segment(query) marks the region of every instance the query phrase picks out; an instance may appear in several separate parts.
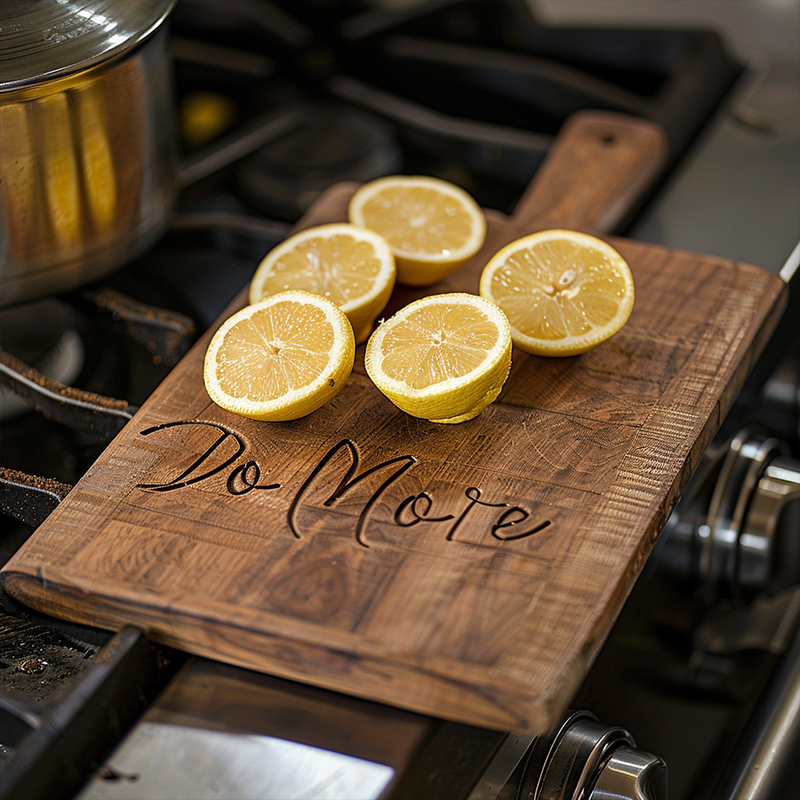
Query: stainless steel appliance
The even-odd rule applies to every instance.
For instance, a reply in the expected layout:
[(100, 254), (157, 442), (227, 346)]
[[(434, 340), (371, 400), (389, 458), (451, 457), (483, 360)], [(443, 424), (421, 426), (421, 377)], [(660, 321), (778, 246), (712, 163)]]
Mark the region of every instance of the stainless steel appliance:
[[(654, 242), (746, 260), (782, 273), (791, 286), (790, 309), (686, 492), (594, 667), (562, 725), (538, 739), (443, 722), (155, 647), (133, 628), (114, 635), (39, 616), (3, 598), (0, 667), (7, 691), (0, 700), (1, 797), (451, 798), (792, 797), (798, 784), (792, 760), (800, 716), (796, 711), (799, 594), (800, 320), (797, 307), (798, 171), (800, 89), (788, 70), (765, 70), (712, 31), (662, 20), (656, 25), (553, 19), (554, 10), (512, 2), (454, 2), (390, 10), (343, 3), (179, 0), (170, 33), (183, 146), (178, 205), (159, 244), (98, 284), (2, 311), (2, 380), (15, 394), (2, 397), (3, 548), (8, 555), (69, 489), (186, 348), (249, 278), (256, 263), (325, 188), (340, 179), (364, 180), (391, 172), (427, 172), (456, 180), (488, 207), (512, 208), (566, 115), (582, 107), (610, 108), (649, 117), (663, 125), (670, 139), (670, 169), (619, 232)], [(21, 414), (19, 399), (43, 413)]]
[(3, 306), (71, 289), (104, 275), (152, 244), (163, 232), (175, 195), (175, 137), (165, 22), (175, 0), (138, 0), (117, 6), (102, 2), (77, 4), (15, 1), (0, 8), (0, 205), (0, 290)]

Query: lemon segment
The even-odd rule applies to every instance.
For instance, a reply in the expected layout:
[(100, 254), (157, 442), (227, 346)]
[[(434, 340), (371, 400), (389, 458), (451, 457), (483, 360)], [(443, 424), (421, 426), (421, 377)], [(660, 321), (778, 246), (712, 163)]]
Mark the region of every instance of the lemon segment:
[(573, 356), (587, 351), (619, 331), (628, 319), (634, 305), (634, 282), (629, 266), (618, 252), (604, 241), (584, 233), (566, 230), (547, 230), (524, 237), (506, 246), (490, 259), (481, 276), (480, 294), (500, 306), (509, 319), (514, 344), (530, 353), (547, 356)]
[(512, 345), (510, 327), (504, 314), (495, 304), (481, 297), (464, 293), (451, 293), (426, 297), (410, 303), (378, 327), (368, 341), (365, 356), (366, 372), (379, 390), (400, 409), (411, 415), (436, 422), (455, 423), (472, 419), (499, 395), (510, 369)]
[(393, 255), (386, 241), (376, 233), (351, 224), (342, 223), (318, 226), (301, 231), (285, 240), (268, 253), (258, 266), (251, 281), (249, 293), (250, 303), (256, 303), (268, 296), (291, 289), (305, 290), (329, 299), (345, 313), (353, 327), (357, 343), (366, 341), (378, 316), (387, 304), (395, 283), (396, 269)]
[(296, 419), (311, 413), (333, 398), (342, 388), (354, 365), (355, 345), (352, 327), (344, 313), (329, 300), (305, 291), (292, 290), (271, 296), (238, 312), (223, 323), (210, 342), (204, 361), (204, 382), (210, 398), (221, 407), (233, 413), (259, 420), (282, 421)]
[(473, 198), (460, 187), (443, 180), (425, 176), (388, 176), (365, 184), (356, 191), (349, 204), (348, 215), (350, 222), (378, 233), (388, 242), (395, 257), (398, 282), (406, 285), (419, 286), (431, 285), (454, 273), (479, 251), (486, 237), (486, 222), (484, 214)]

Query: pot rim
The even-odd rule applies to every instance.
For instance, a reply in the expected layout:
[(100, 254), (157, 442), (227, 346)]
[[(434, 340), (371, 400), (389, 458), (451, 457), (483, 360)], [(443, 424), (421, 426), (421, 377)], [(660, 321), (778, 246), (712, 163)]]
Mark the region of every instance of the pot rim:
[(98, 64), (115, 58), (135, 47), (156, 31), (167, 18), (178, 0), (52, 0), (48, 3), (34, 0), (3, 0), (0, 15), (0, 93), (34, 87), (84, 71)]

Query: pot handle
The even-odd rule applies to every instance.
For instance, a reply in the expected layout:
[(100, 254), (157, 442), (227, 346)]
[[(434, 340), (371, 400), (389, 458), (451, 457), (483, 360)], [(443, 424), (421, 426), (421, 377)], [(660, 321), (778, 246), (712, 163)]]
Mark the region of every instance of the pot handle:
[(512, 214), (511, 222), (521, 235), (549, 228), (563, 227), (602, 233), (610, 233), (633, 207), (662, 171), (667, 155), (667, 138), (661, 127), (653, 122), (621, 113), (602, 111), (582, 111), (574, 114), (564, 123), (546, 157)]

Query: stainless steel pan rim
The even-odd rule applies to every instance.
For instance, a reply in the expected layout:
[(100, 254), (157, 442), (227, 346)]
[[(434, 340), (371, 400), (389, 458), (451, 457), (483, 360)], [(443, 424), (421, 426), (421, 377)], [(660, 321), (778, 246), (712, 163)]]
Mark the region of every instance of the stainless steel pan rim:
[[(177, 145), (166, 17), (176, 0), (91, 0), (18, 1), (0, 11), (0, 73), (5, 81), (0, 96), (0, 307), (68, 290), (97, 279), (137, 257), (153, 244), (169, 223), (177, 192)], [(39, 5), (46, 9), (58, 8), (60, 15), (50, 15), (55, 22), (36, 38), (31, 34), (30, 17), (37, 17)], [(65, 13), (71, 15), (68, 28), (57, 28)]]
[(0, 93), (29, 87), (77, 73), (120, 56), (144, 41), (162, 25), (178, 0), (52, 0), (46, 3), (39, 0), (4, 0), (0, 7)]

